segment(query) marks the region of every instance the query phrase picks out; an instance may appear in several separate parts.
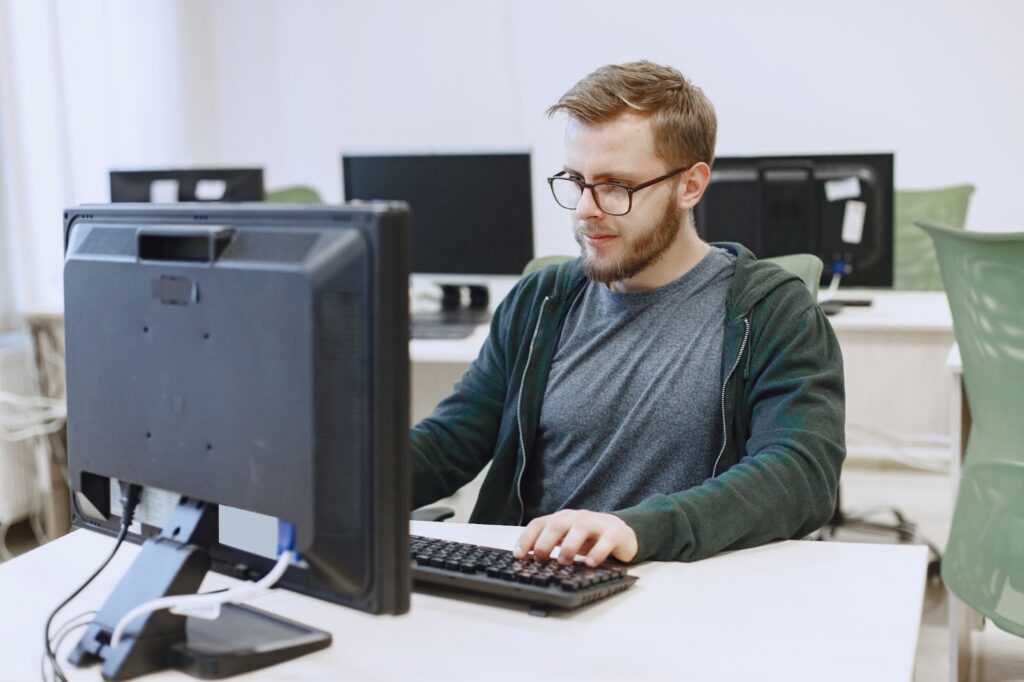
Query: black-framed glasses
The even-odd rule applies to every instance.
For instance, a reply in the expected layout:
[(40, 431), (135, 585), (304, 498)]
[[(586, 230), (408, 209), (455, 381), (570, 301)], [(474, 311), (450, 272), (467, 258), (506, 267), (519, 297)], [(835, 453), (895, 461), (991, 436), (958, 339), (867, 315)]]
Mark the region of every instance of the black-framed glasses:
[(663, 181), (690, 169), (692, 165), (687, 167), (679, 168), (666, 174), (634, 186), (611, 182), (587, 183), (580, 179), (568, 176), (564, 170), (547, 179), (556, 203), (563, 208), (570, 210), (576, 209), (585, 189), (590, 189), (597, 207), (606, 214), (614, 216), (626, 215), (632, 208), (632, 197), (635, 192)]

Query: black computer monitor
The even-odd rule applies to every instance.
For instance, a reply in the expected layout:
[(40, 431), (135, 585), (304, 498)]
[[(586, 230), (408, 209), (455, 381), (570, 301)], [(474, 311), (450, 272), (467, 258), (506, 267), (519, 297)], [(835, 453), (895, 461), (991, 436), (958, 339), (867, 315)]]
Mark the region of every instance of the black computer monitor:
[[(112, 534), (119, 531), (111, 480), (182, 496), (161, 534), (145, 539), (147, 527), (133, 539), (146, 540), (137, 561), (96, 617), (71, 659), (76, 663), (104, 660), (104, 674), (132, 676), (173, 663), (186, 668), (205, 656), (156, 658), (147, 649), (179, 645), (185, 633), (167, 612), (140, 620), (132, 636), (110, 647), (111, 628), (134, 604), (161, 594), (194, 591), (210, 563), (215, 570), (244, 579), (267, 572), (275, 560), (219, 542), (217, 504), (254, 512), (288, 523), (302, 564), (289, 567), (279, 585), (374, 614), (399, 614), (409, 609), (408, 520), (410, 512), (407, 206), (393, 202), (351, 207), (275, 207), (266, 205), (130, 204), (85, 206), (65, 211), (65, 303), (68, 463), (75, 526)], [(244, 623), (222, 634), (221, 651), (250, 632)], [(299, 644), (311, 646), (307, 632)]]
[(110, 175), (110, 193), (112, 202), (118, 203), (237, 202), (264, 201), (264, 187), (263, 170), (259, 168), (197, 169), (111, 170)]
[(708, 241), (737, 241), (748, 247), (760, 258), (801, 252), (815, 254), (824, 262), (823, 283), (828, 283), (834, 275), (840, 274), (842, 286), (891, 287), (893, 278), (893, 153), (744, 157), (717, 157), (714, 162), (710, 185), (696, 208), (695, 219), (699, 234)]
[[(478, 286), (470, 292), (474, 305), (487, 307), (486, 291), (480, 289), (488, 275), (520, 275), (533, 256), (533, 232), (530, 154), (526, 153), (480, 154), (403, 154), (387, 155), (345, 154), (342, 158), (343, 189), (346, 200), (406, 200), (412, 210), (412, 273), (428, 275), (441, 286), (464, 284)], [(445, 300), (454, 304), (449, 288)]]

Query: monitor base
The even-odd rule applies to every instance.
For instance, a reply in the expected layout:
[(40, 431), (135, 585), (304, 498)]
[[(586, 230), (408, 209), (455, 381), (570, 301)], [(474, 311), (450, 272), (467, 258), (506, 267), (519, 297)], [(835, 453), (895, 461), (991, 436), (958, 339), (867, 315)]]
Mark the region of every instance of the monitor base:
[(329, 633), (250, 607), (225, 604), (219, 618), (211, 621), (190, 617), (186, 619), (186, 640), (171, 647), (169, 667), (203, 679), (219, 679), (268, 667), (330, 646), (332, 638)]
[(217, 506), (182, 497), (159, 537), (147, 539), (135, 560), (105, 602), (68, 658), (71, 664), (81, 667), (101, 661), (103, 678), (110, 680), (124, 680), (170, 668), (176, 668), (200, 678), (221, 678), (275, 664), (330, 645), (330, 634), (248, 607), (224, 605), (217, 620), (206, 620), (174, 614), (165, 609), (141, 615), (125, 628), (124, 635), (115, 647), (111, 643), (113, 632), (122, 617), (137, 606), (163, 596), (196, 594), (211, 565), (210, 549), (217, 540)]

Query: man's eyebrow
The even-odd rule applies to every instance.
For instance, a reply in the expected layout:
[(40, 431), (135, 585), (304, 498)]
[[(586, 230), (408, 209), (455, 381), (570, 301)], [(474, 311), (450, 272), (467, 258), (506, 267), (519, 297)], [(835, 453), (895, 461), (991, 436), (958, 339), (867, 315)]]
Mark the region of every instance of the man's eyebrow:
[[(616, 171), (606, 171), (593, 176), (598, 180), (611, 178), (631, 181), (636, 179), (637, 176), (633, 173), (626, 172), (620, 170)], [(580, 177), (583, 177), (583, 174), (567, 166), (563, 166), (563, 171), (568, 174)]]

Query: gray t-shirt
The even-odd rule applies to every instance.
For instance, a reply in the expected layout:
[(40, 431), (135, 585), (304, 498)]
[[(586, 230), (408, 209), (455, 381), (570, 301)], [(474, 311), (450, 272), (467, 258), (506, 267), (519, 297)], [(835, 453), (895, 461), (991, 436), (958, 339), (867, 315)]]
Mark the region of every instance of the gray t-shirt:
[(715, 247), (692, 271), (656, 290), (631, 294), (613, 292), (601, 283), (589, 282), (571, 306), (556, 350), (542, 406), (537, 433), (524, 473), (523, 492), (527, 520), (565, 508), (611, 511), (631, 506), (654, 494), (676, 492), (702, 483), (710, 474), (721, 442), (720, 369), (727, 296), (735, 270), (735, 256)]

